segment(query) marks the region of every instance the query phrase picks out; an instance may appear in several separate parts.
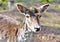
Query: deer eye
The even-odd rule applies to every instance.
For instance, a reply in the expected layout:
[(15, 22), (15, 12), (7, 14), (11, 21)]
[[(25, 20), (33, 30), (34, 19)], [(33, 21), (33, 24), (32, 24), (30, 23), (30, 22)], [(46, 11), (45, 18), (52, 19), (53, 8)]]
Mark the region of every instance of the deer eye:
[(25, 16), (28, 18), (29, 18), (29, 16)]
[(42, 15), (39, 15), (39, 19), (41, 16)]
[(40, 18), (42, 15), (36, 15)]

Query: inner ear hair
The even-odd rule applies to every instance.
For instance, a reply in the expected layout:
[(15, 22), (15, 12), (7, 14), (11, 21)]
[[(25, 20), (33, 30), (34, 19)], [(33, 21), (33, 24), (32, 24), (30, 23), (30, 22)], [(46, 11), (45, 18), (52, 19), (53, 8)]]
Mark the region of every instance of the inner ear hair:
[(28, 9), (22, 5), (18, 4), (17, 5), (18, 10), (22, 12), (23, 13), (27, 13), (25, 12), (30, 10)]

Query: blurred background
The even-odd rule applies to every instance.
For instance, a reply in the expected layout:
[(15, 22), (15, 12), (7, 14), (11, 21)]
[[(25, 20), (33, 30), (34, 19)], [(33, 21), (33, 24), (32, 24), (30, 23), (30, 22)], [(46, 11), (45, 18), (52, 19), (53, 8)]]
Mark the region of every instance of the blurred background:
[(44, 4), (50, 4), (50, 5), (47, 10), (48, 11), (45, 11), (42, 15), (41, 20), (40, 18), (41, 26), (42, 30), (41, 30), (40, 34), (34, 35), (33, 39), (30, 41), (27, 42), (60, 42), (60, 0), (0, 0), (0, 14), (6, 15), (16, 19), (21, 22), (22, 22), (22, 21), (24, 17), (25, 16), (21, 15), (23, 13), (20, 13), (17, 9), (15, 5), (16, 5), (16, 3), (22, 4), (23, 6), (28, 7), (33, 7), (40, 6)]
[[(21, 4), (26, 7), (34, 7), (38, 6), (49, 3), (50, 5), (47, 11), (45, 12), (44, 13), (42, 18), (41, 19), (42, 24), (45, 25), (55, 27), (60, 28), (60, 21), (59, 23), (60, 19), (59, 20), (60, 15), (59, 12), (60, 14), (60, 0), (0, 0), (0, 12), (4, 12), (17, 10), (15, 4), (17, 3)], [(45, 21), (44, 22), (44, 20), (45, 20)]]

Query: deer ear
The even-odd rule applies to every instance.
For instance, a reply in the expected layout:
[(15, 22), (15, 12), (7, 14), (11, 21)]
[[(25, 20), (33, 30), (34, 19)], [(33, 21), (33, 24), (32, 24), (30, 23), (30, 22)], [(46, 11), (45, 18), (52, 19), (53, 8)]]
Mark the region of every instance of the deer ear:
[(49, 4), (44, 4), (46, 5), (42, 5), (40, 8), (40, 12), (43, 12), (48, 8)]
[(34, 12), (36, 13), (39, 13), (40, 10), (41, 14), (43, 12), (48, 8), (49, 4), (44, 4), (46, 5), (43, 5), (39, 7), (34, 8)]
[(19, 4), (17, 4), (17, 6), (18, 10), (22, 12), (23, 13), (25, 13), (28, 9), (25, 7)]

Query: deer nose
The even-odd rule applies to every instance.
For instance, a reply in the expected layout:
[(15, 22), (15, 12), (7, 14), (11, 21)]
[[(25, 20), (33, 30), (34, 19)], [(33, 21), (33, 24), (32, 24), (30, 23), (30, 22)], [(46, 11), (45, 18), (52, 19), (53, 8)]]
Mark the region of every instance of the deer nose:
[(40, 28), (36, 28), (35, 26), (36, 31), (40, 31)]

